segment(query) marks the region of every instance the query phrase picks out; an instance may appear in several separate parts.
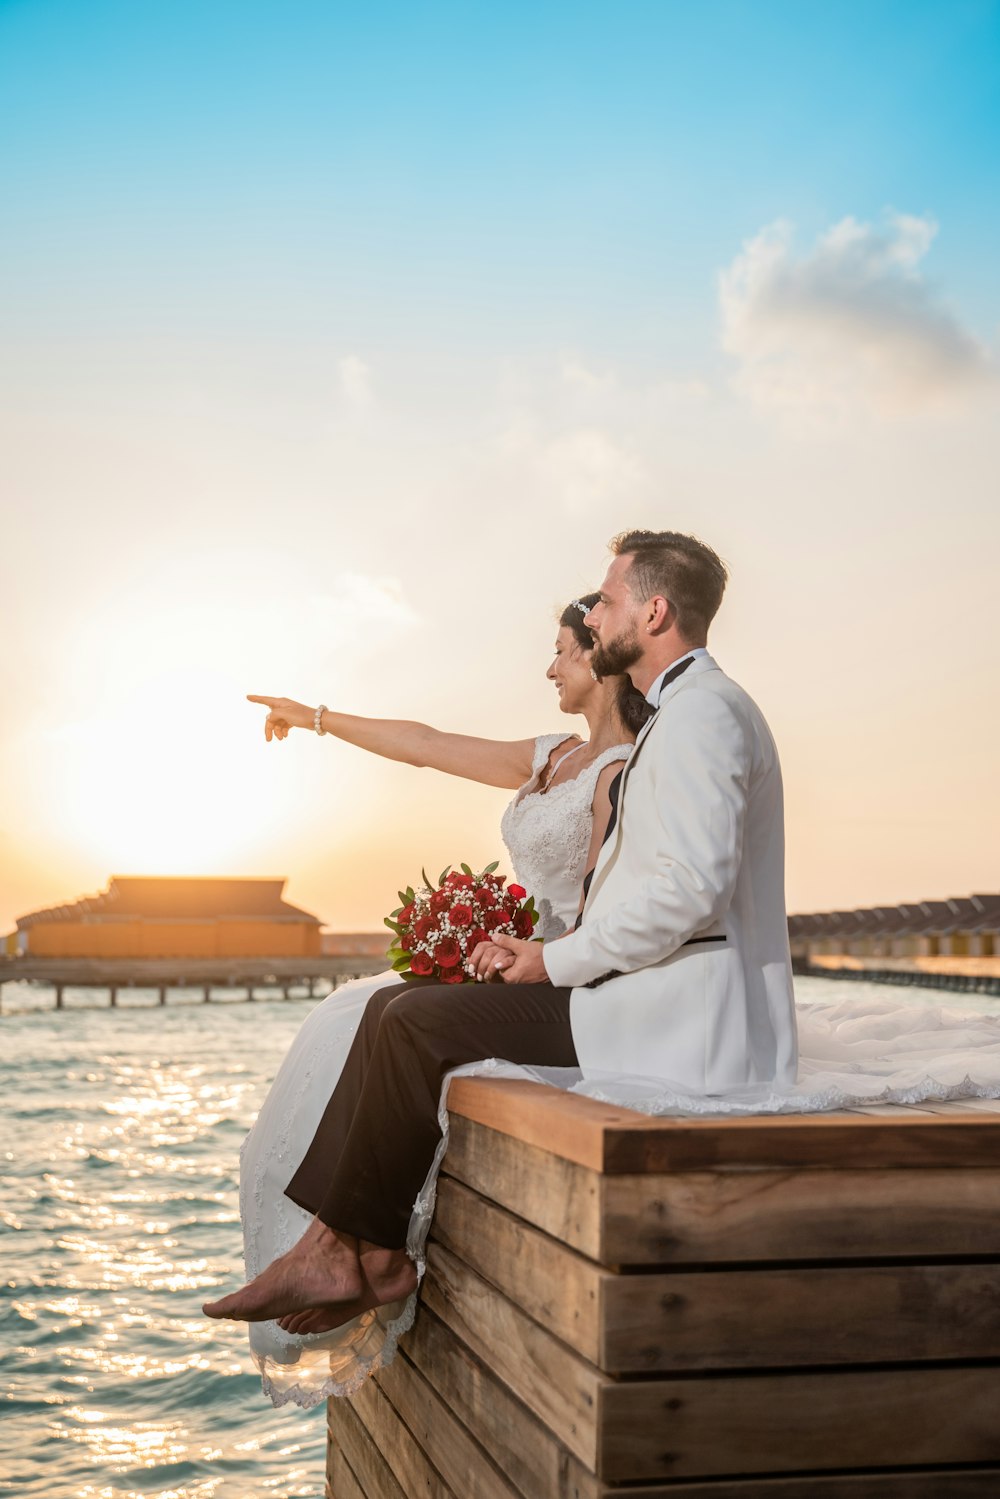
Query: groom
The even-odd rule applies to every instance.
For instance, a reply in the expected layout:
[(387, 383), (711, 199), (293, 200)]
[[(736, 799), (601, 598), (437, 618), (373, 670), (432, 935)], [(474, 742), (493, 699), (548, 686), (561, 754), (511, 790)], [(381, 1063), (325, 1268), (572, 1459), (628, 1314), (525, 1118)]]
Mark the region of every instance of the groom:
[(297, 1245), (239, 1291), (203, 1308), (209, 1316), (255, 1321), (278, 1317), (289, 1332), (320, 1332), (411, 1292), (417, 1279), (404, 1247), (411, 1211), (440, 1141), (437, 1113), (442, 1078), (454, 1067), (488, 1057), (666, 1079), (683, 1091), (710, 1096), (754, 1084), (788, 1084), (795, 1077), (796, 1041), (785, 906), (782, 784), (775, 744), (758, 708), (709, 656), (705, 639), (726, 587), (726, 568), (710, 547), (682, 533), (634, 531), (618, 536), (599, 600), (585, 620), (595, 638), (592, 666), (601, 675), (627, 673), (657, 710), (638, 740), (618, 786), (607, 836), (587, 883), (586, 903), (576, 930), (546, 944), (498, 938), (502, 952), (478, 950), (472, 959), (481, 978), (487, 962), (505, 981), (487, 989), (412, 983), (383, 989), (370, 1000), (343, 1073), (310, 1148), (286, 1195), (317, 1216)]

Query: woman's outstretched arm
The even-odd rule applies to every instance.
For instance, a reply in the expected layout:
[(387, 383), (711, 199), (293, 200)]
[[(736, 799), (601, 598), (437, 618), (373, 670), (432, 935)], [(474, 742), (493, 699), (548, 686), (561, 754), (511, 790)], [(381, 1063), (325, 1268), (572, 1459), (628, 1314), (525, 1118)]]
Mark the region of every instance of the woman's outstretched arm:
[[(326, 710), (321, 715), (321, 728), (327, 733), (379, 756), (420, 767), (426, 767), (485, 784), (511, 789), (519, 788), (531, 776), (535, 739), (499, 741), (443, 732), (416, 721), (375, 719)], [(293, 700), (250, 694), (247, 699), (270, 709), (265, 724), (265, 737), (284, 739), (291, 728), (314, 729), (314, 709)]]

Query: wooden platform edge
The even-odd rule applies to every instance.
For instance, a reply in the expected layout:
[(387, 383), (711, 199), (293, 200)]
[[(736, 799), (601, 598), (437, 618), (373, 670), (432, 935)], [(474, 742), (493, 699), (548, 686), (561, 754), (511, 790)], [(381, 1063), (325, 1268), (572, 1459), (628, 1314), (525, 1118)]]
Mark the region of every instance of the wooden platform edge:
[(517, 1079), (458, 1077), (449, 1084), (448, 1109), (452, 1113), (606, 1175), (664, 1171), (824, 1168), (924, 1168), (938, 1166), (973, 1168), (1000, 1165), (1000, 1115), (978, 1111), (937, 1115), (901, 1110), (895, 1116), (840, 1112), (703, 1118), (664, 1118), (620, 1108), (549, 1085)]

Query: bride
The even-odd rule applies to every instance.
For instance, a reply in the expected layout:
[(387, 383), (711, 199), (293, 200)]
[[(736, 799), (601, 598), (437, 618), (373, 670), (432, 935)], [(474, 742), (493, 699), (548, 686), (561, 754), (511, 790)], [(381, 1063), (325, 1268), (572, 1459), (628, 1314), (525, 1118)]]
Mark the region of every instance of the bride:
[[(599, 680), (589, 666), (593, 641), (582, 620), (599, 596), (590, 593), (570, 603), (560, 616), (554, 656), (546, 674), (557, 691), (561, 712), (585, 716), (589, 738), (559, 732), (510, 743), (445, 733), (418, 723), (360, 718), (279, 699), (250, 695), (250, 700), (268, 707), (265, 738), (285, 739), (293, 727), (325, 732), (381, 756), (517, 791), (500, 824), (517, 880), (535, 897), (540, 919), (537, 934), (549, 940), (571, 928), (581, 905), (584, 874), (592, 867), (609, 821), (611, 785), (651, 709), (625, 676)], [(399, 977), (391, 971), (341, 986), (311, 1012), (293, 1042), (241, 1152), (241, 1211), (247, 1278), (252, 1278), (297, 1242), (311, 1220), (284, 1192), (311, 1142), (335, 1086), (369, 998)], [(394, 1354), (397, 1339), (413, 1322), (416, 1293), (402, 1307), (364, 1314), (329, 1333), (302, 1338), (273, 1321), (249, 1324), (251, 1349), (272, 1402), (311, 1405), (331, 1395), (349, 1394)], [(407, 1248), (422, 1272), (422, 1249), (433, 1206), (433, 1188), (445, 1138), (413, 1212)], [(442, 1102), (444, 1137), (448, 1118)]]

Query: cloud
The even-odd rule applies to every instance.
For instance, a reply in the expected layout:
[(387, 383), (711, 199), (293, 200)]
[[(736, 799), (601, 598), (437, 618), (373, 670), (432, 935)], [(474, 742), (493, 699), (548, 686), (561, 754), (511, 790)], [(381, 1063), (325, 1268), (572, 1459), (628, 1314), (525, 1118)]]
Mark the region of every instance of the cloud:
[(341, 358), (337, 365), (339, 394), (342, 401), (353, 414), (360, 415), (367, 413), (374, 403), (374, 397), (371, 369), (359, 356), (351, 354)]
[(618, 499), (631, 492), (644, 476), (642, 464), (606, 427), (595, 425), (573, 425), (551, 434), (540, 430), (536, 421), (520, 419), (508, 426), (501, 439), (500, 447), (505, 457), (527, 464), (542, 498), (555, 498), (569, 513), (580, 513), (603, 501)]
[(997, 373), (986, 351), (921, 274), (921, 265), (937, 233), (937, 224), (925, 217), (889, 214), (881, 228), (847, 217), (828, 229), (808, 254), (795, 256), (792, 225), (779, 220), (751, 239), (718, 280), (723, 347), (740, 362), (735, 386), (757, 404), (794, 411), (842, 411), (862, 403), (897, 412), (963, 393), (994, 381)]
[(378, 646), (402, 630), (409, 630), (420, 623), (420, 618), (407, 599), (401, 581), (394, 577), (381, 577), (353, 572), (345, 572), (332, 577), (328, 590), (308, 598), (305, 623), (310, 630), (318, 631), (324, 640), (338, 647), (349, 642), (356, 648)]

